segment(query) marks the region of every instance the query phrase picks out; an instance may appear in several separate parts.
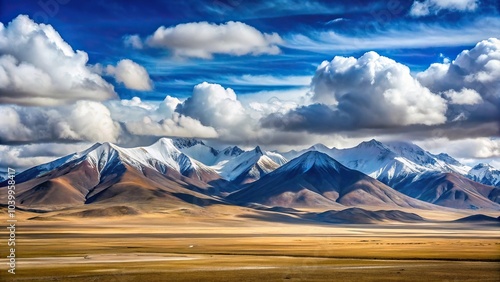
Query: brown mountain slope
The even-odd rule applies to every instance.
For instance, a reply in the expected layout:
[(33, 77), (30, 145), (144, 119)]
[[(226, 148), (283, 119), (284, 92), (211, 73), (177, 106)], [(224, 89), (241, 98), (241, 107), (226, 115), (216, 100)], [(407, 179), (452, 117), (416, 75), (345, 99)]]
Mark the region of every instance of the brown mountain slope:
[[(120, 156), (120, 153), (113, 150), (104, 154), (94, 154), (94, 158), (88, 155), (75, 159), (25, 182), (16, 185), (16, 198), (18, 206), (22, 208), (51, 210), (95, 203), (126, 203), (132, 205), (136, 203), (143, 203), (161, 198), (162, 204), (186, 203), (201, 205), (205, 205), (221, 201), (207, 195), (217, 192), (216, 188), (202, 181), (197, 177), (184, 176), (174, 169), (167, 166), (162, 167), (161, 172), (149, 167), (128, 161)], [(2, 203), (6, 202), (7, 193), (1, 193), (0, 199)]]
[(340, 206), (338, 205), (350, 206), (357, 205), (411, 207), (430, 209), (436, 208), (436, 206), (413, 199), (396, 191), (384, 184), (358, 171), (352, 170), (347, 168), (325, 154), (312, 150), (293, 160), (255, 182), (229, 195), (226, 199), (239, 203), (258, 203), (270, 206), (295, 207)]
[(408, 179), (403, 182), (398, 184), (395, 189), (409, 196), (428, 202), (447, 207), (463, 209), (476, 209), (480, 208), (489, 209), (500, 210), (500, 188), (484, 185), (473, 181), (467, 178), (454, 173), (444, 173), (428, 172)]
[(384, 222), (423, 222), (426, 220), (416, 214), (395, 210), (384, 210), (372, 211), (359, 208), (350, 208), (339, 211), (328, 211), (315, 215), (313, 219), (324, 222), (332, 223), (363, 224), (368, 224)]

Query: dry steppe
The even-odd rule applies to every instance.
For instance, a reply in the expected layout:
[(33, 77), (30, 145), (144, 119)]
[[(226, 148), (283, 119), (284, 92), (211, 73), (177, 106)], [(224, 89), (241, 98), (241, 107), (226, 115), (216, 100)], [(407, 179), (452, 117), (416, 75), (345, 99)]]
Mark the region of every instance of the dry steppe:
[[(300, 213), (292, 214), (257, 210), (236, 206), (214, 205), (203, 208), (191, 206), (158, 208), (152, 213), (143, 213), (144, 207), (127, 208), (93, 206), (46, 213), (18, 212), (17, 237), (17, 262), (16, 275), (7, 274), (6, 262), (1, 264), (0, 281), (403, 281), (500, 281), (500, 238), (499, 225), (494, 223), (457, 223), (447, 222), (472, 214), (468, 212), (419, 211), (419, 215), (429, 220), (417, 223), (384, 222), (375, 224), (329, 224), (309, 221), (300, 217)], [(3, 231), (2, 236), (7, 238), (7, 233)]]

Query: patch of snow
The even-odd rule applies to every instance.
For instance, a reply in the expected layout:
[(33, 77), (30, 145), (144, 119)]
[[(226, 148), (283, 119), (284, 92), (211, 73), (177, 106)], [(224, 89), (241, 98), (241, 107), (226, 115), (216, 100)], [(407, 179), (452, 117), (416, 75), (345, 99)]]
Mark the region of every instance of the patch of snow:
[(180, 149), (180, 151), (192, 158), (193, 158), (202, 163), (206, 165), (213, 165), (215, 162), (217, 158), (218, 152), (214, 149), (210, 147), (203, 144), (196, 144), (192, 146)]
[(273, 161), (279, 165), (281, 166), (284, 164), (288, 162), (288, 161), (285, 157), (278, 153), (276, 152), (266, 151), (263, 153)]

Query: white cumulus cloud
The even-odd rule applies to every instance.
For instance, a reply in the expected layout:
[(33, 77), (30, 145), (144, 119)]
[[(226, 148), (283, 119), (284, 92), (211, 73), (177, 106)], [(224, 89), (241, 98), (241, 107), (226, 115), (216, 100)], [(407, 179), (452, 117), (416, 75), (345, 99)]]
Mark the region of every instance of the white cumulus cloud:
[(126, 128), (130, 133), (135, 135), (164, 136), (187, 137), (210, 138), (214, 138), (218, 137), (217, 131), (213, 128), (202, 125), (200, 121), (174, 112), (170, 118), (157, 121), (153, 120), (150, 116), (145, 116), (141, 121), (125, 123)]
[[(161, 26), (150, 36), (145, 41), (148, 46), (158, 48), (162, 48), (170, 50), (174, 56), (181, 57), (191, 57), (209, 59), (215, 54), (226, 54), (236, 56), (240, 56), (249, 54), (253, 55), (270, 54), (272, 55), (280, 53), (278, 45), (283, 42), (280, 36), (276, 33), (263, 33), (253, 27), (241, 22), (235, 22), (231, 21), (223, 24), (216, 24), (205, 22), (197, 22), (181, 24), (170, 27)], [(139, 46), (137, 37), (127, 37), (128, 44)]]
[(496, 158), (500, 157), (500, 140), (498, 139), (483, 137), (485, 138), (467, 138), (456, 140), (450, 140), (446, 138), (437, 138), (418, 142), (418, 144), (423, 146), (436, 153), (445, 152), (457, 158), (474, 158), (479, 159)]
[(418, 80), (432, 91), (436, 93), (443, 93), (445, 97), (451, 98), (451, 104), (458, 104), (450, 108), (455, 116), (464, 115), (470, 120), (493, 121), (499, 122), (500, 116), (500, 40), (496, 38), (491, 38), (477, 43), (475, 47), (470, 50), (464, 50), (451, 63), (439, 63), (433, 64), (426, 70), (417, 75)]
[(13, 105), (0, 105), (0, 143), (40, 143), (63, 142), (111, 142), (127, 146), (134, 145), (143, 145), (154, 141), (160, 137), (185, 137), (214, 138), (219, 135), (213, 127), (203, 125), (199, 120), (174, 112), (175, 108), (180, 101), (175, 98), (168, 96), (163, 102), (143, 102), (140, 98), (136, 97), (130, 100), (112, 100), (104, 102), (88, 101), (82, 100), (72, 104), (56, 106), (32, 107)]
[(156, 138), (165, 136), (174, 137), (187, 137), (210, 138), (218, 137), (217, 131), (212, 127), (203, 125), (199, 120), (175, 112), (177, 105), (182, 102), (178, 99), (168, 95), (162, 102), (150, 102), (142, 101), (139, 97), (135, 97), (130, 100), (112, 101), (105, 102), (105, 105), (109, 108), (112, 118), (121, 124), (125, 132), (122, 132), (120, 142), (128, 142), (132, 140), (139, 143), (148, 141), (152, 142)]
[(126, 88), (134, 90), (143, 91), (147, 91), (152, 90), (153, 84), (146, 69), (142, 66), (128, 59), (123, 59), (118, 62), (116, 66), (108, 65), (106, 68), (106, 73), (113, 76), (118, 83), (123, 83)]
[(33, 144), (29, 144), (13, 146), (0, 145), (0, 168), (5, 168), (9, 167), (14, 168), (17, 170), (23, 170), (28, 168), (52, 161), (62, 156), (71, 154), (75, 152), (82, 151), (90, 147), (92, 143), (37, 143)]
[(478, 93), (474, 90), (465, 88), (460, 91), (450, 90), (444, 92), (444, 96), (448, 98), (450, 103), (452, 104), (465, 105), (475, 105), (480, 103), (483, 101), (479, 93)]
[(192, 96), (188, 98), (185, 102), (178, 106), (177, 111), (182, 114), (195, 118), (201, 121), (204, 125), (211, 126), (222, 129), (228, 129), (246, 122), (247, 118), (246, 110), (238, 99), (235, 92), (230, 88), (225, 88), (218, 84), (213, 84), (204, 82), (194, 87)]
[(108, 83), (100, 76), (91, 70), (87, 64), (89, 56), (83, 51), (75, 51), (64, 41), (56, 30), (50, 25), (34, 23), (28, 16), (20, 15), (6, 26), (0, 23), (0, 103), (8, 103), (26, 105), (56, 105), (68, 103), (81, 99), (101, 101), (118, 97), (117, 96), (112, 85)]
[(434, 94), (412, 77), (409, 68), (390, 59), (373, 52), (369, 52), (358, 58), (337, 56), (330, 62), (323, 62), (318, 68), (312, 82), (313, 101), (333, 106), (333, 109), (340, 112), (341, 116), (355, 121), (356, 126), (385, 126), (423, 124), (427, 125), (440, 124), (446, 121), (445, 113), (447, 108), (446, 101), (439, 96)]
[(13, 106), (0, 106), (0, 136), (0, 143), (21, 142), (44, 142), (57, 141), (61, 142), (78, 141), (107, 141), (116, 142), (120, 132), (119, 125), (112, 119), (109, 109), (99, 102), (89, 101), (79, 101), (73, 104), (54, 107), (35, 107)]

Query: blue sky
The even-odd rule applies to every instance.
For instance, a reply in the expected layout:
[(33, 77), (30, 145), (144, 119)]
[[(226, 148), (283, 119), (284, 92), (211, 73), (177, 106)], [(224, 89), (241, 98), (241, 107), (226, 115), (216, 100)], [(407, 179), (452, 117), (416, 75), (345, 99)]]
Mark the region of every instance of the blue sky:
[(259, 145), (267, 149), (300, 149), (320, 142), (330, 147), (349, 147), (368, 139), (411, 141), (435, 153), (446, 152), (468, 163), (485, 161), (499, 164), (500, 144), (500, 2), (491, 0), (331, 1), (309, 0), (244, 1), (240, 0), (178, 1), (92, 1), (56, 0), (11, 1), (0, 0), (0, 116), (0, 167), (12, 166), (24, 168), (85, 148), (94, 142), (112, 142), (127, 147), (151, 144), (160, 137), (193, 137), (206, 139), (216, 146), (235, 144), (248, 148)]

